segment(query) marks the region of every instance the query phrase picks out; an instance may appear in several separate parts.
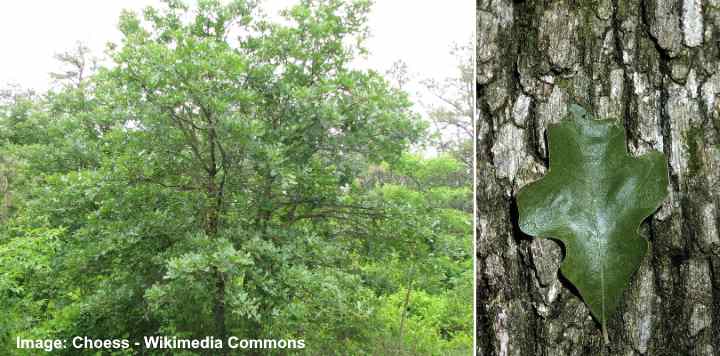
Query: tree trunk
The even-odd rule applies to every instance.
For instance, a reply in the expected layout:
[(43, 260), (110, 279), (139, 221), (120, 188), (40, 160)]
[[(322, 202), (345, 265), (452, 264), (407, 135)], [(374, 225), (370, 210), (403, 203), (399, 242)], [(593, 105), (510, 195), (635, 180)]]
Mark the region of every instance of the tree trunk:
[(11, 207), (11, 188), (10, 186), (11, 180), (9, 171), (4, 171), (4, 167), (0, 165), (0, 223), (4, 222), (8, 218)]
[[(506, 0), (478, 0), (477, 95), (477, 131), (478, 355), (720, 355), (720, 240), (718, 236), (720, 195), (720, 1), (681, 0), (517, 1)], [(627, 288), (623, 304), (607, 325), (611, 344), (605, 345), (601, 330), (572, 286), (557, 272), (563, 256), (562, 247), (552, 240), (531, 238), (519, 232), (514, 196), (520, 187), (543, 176), (547, 168), (545, 127), (564, 118), (570, 103), (577, 103), (601, 117), (615, 117), (625, 125), (628, 151), (637, 156), (652, 149), (664, 152), (669, 162), (670, 181), (669, 196), (660, 209), (641, 225), (641, 235), (650, 242), (650, 250)]]
[[(218, 187), (216, 181), (217, 171), (213, 153), (212, 155), (211, 167), (208, 173), (207, 195), (210, 199), (209, 207), (206, 213), (205, 232), (208, 237), (214, 239), (218, 238), (218, 232), (220, 216), (220, 211), (222, 207), (222, 191), (223, 187)], [(217, 266), (213, 266), (212, 271), (212, 277), (215, 281), (215, 288), (213, 302), (213, 316), (215, 327), (215, 337), (221, 340), (225, 344), (227, 339), (227, 335), (225, 309), (225, 291), (226, 287), (224, 274)], [(218, 352), (222, 355), (227, 355), (228, 351), (227, 346)], [(211, 153), (214, 152), (214, 146), (211, 145)]]

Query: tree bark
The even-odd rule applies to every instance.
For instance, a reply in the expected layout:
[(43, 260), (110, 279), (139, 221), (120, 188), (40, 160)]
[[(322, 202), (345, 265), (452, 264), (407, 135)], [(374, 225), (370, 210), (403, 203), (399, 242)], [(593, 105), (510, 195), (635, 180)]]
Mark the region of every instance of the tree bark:
[[(477, 355), (720, 355), (720, 169), (720, 0), (660, 0), (534, 1), (478, 0), (477, 91), (477, 282)], [(541, 177), (547, 169), (545, 130), (548, 124), (562, 120), (570, 103), (577, 103), (600, 117), (615, 117), (626, 127), (628, 152), (636, 156), (655, 149), (666, 154), (670, 176), (669, 196), (658, 211), (641, 225), (641, 235), (650, 242), (650, 249), (626, 290), (624, 303), (608, 324), (610, 343), (605, 345), (600, 328), (577, 293), (558, 271), (563, 255), (562, 246), (552, 240), (531, 238), (519, 232), (514, 195), (522, 186)]]

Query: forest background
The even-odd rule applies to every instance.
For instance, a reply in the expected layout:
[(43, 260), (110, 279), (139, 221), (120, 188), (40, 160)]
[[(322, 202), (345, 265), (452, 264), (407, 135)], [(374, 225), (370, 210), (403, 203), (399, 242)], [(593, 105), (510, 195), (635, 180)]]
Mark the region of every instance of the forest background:
[[(61, 63), (49, 88), (34, 90), (15, 85), (3, 90), (0, 105), (0, 243), (0, 346), (3, 354), (17, 354), (15, 338), (69, 339), (76, 335), (106, 339), (164, 335), (188, 338), (239, 336), (246, 338), (305, 339), (305, 354), (467, 354), (472, 347), (472, 101), (473, 72), (470, 46), (455, 46), (454, 77), (414, 82), (435, 98), (419, 109), (404, 90), (414, 77), (401, 62), (382, 73), (353, 63), (360, 56), (372, 57), (365, 47), (372, 4), (366, 1), (299, 1), (279, 17), (263, 15), (262, 7), (251, 1), (203, 1), (190, 5), (171, 0), (142, 11), (119, 13), (120, 38), (99, 55), (80, 43), (55, 57)], [(154, 353), (129, 349), (117, 354)]]

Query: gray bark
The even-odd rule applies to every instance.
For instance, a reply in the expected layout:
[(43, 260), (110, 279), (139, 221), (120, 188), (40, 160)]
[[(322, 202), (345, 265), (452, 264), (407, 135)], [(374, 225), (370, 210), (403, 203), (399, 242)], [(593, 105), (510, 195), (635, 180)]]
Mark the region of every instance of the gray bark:
[[(478, 0), (477, 93), (477, 224), (478, 230), (477, 355), (720, 355), (720, 112), (720, 0), (648, 0), (542, 1)], [(624, 304), (608, 324), (610, 344), (605, 345), (599, 326), (570, 283), (557, 272), (564, 252), (555, 241), (528, 237), (518, 230), (514, 194), (524, 185), (541, 177), (547, 169), (545, 130), (548, 124), (563, 119), (570, 103), (578, 103), (599, 116), (616, 118), (626, 127), (628, 152), (637, 156), (652, 149), (664, 152), (669, 162), (670, 192), (662, 207), (641, 225), (641, 233), (652, 246), (625, 292)]]

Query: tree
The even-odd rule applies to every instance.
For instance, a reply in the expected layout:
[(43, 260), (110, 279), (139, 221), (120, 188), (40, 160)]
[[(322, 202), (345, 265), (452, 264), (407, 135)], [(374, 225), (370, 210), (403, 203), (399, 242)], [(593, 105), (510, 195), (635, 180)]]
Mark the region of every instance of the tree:
[[(718, 338), (720, 245), (718, 241), (720, 142), (720, 60), (718, 7), (706, 1), (605, 1), (582, 3), (568, 1), (542, 2), (480, 1), (478, 5), (477, 86), (477, 233), (478, 273), (477, 342), (479, 355), (715, 355), (720, 349)], [(640, 155), (652, 149), (664, 152), (670, 167), (670, 195), (659, 210), (644, 222), (640, 230), (651, 246), (625, 295), (624, 303), (608, 325), (610, 344), (605, 345), (599, 327), (572, 286), (556, 273), (564, 254), (561, 246), (551, 240), (528, 238), (518, 230), (515, 193), (526, 184), (542, 177), (548, 164), (545, 133), (548, 124), (563, 120), (571, 103), (582, 105), (600, 117), (616, 118), (628, 133), (627, 148), (632, 155)]]
[[(405, 98), (389, 90), (378, 75), (348, 69), (348, 64), (357, 50), (343, 43), (362, 31), (367, 3), (304, 2), (286, 13), (294, 27), (284, 27), (263, 22), (253, 23), (253, 4), (239, 1), (224, 7), (214, 2), (200, 2), (194, 20), (186, 25), (181, 18), (187, 7), (171, 1), (165, 14), (149, 8), (144, 15), (152, 28), (147, 31), (136, 17), (126, 14), (120, 22), (125, 41), (113, 56), (118, 68), (109, 73), (122, 89), (110, 101), (132, 103), (119, 109), (132, 111), (139, 129), (136, 147), (149, 157), (136, 169), (129, 167), (134, 180), (198, 194), (201, 202), (197, 218), (207, 239), (225, 244), (257, 234), (263, 242), (277, 237), (272, 229), (276, 219), (281, 219), (289, 229), (305, 217), (324, 214), (326, 209), (341, 210), (349, 214), (361, 213), (364, 208), (337, 204), (337, 190), (351, 178), (357, 168), (351, 166), (359, 158), (388, 159), (402, 151), (414, 133)], [(225, 310), (227, 272), (213, 264), (214, 285), (213, 314), (217, 338), (224, 339), (227, 334)], [(293, 184), (289, 181), (314, 164), (325, 164), (344, 160), (345, 167), (328, 167), (323, 174), (329, 185), (320, 185), (321, 193), (304, 184)], [(223, 236), (222, 231), (233, 225), (226, 217), (234, 209), (239, 209), (245, 221), (234, 222), (247, 236)], [(231, 30), (261, 34), (240, 36), (236, 46), (227, 42)], [(142, 168), (148, 161), (158, 166), (152, 171), (144, 173)]]
[(457, 76), (446, 78), (440, 81), (433, 79), (426, 79), (422, 83), (437, 103), (428, 105), (428, 113), (429, 119), (436, 136), (433, 143), (442, 152), (449, 153), (466, 165), (468, 171), (472, 170), (474, 158), (472, 144), (474, 136), (473, 132), (474, 92), (475, 81), (474, 76), (474, 63), (472, 50), (473, 46), (471, 42), (463, 45), (454, 44), (451, 52), (457, 60)]
[(64, 65), (64, 71), (58, 72), (50, 73), (51, 78), (62, 84), (79, 88), (85, 83), (85, 79), (91, 75), (93, 71), (97, 70), (98, 66), (98, 59), (92, 56), (89, 48), (79, 41), (74, 48), (70, 51), (55, 54), (54, 58)]

